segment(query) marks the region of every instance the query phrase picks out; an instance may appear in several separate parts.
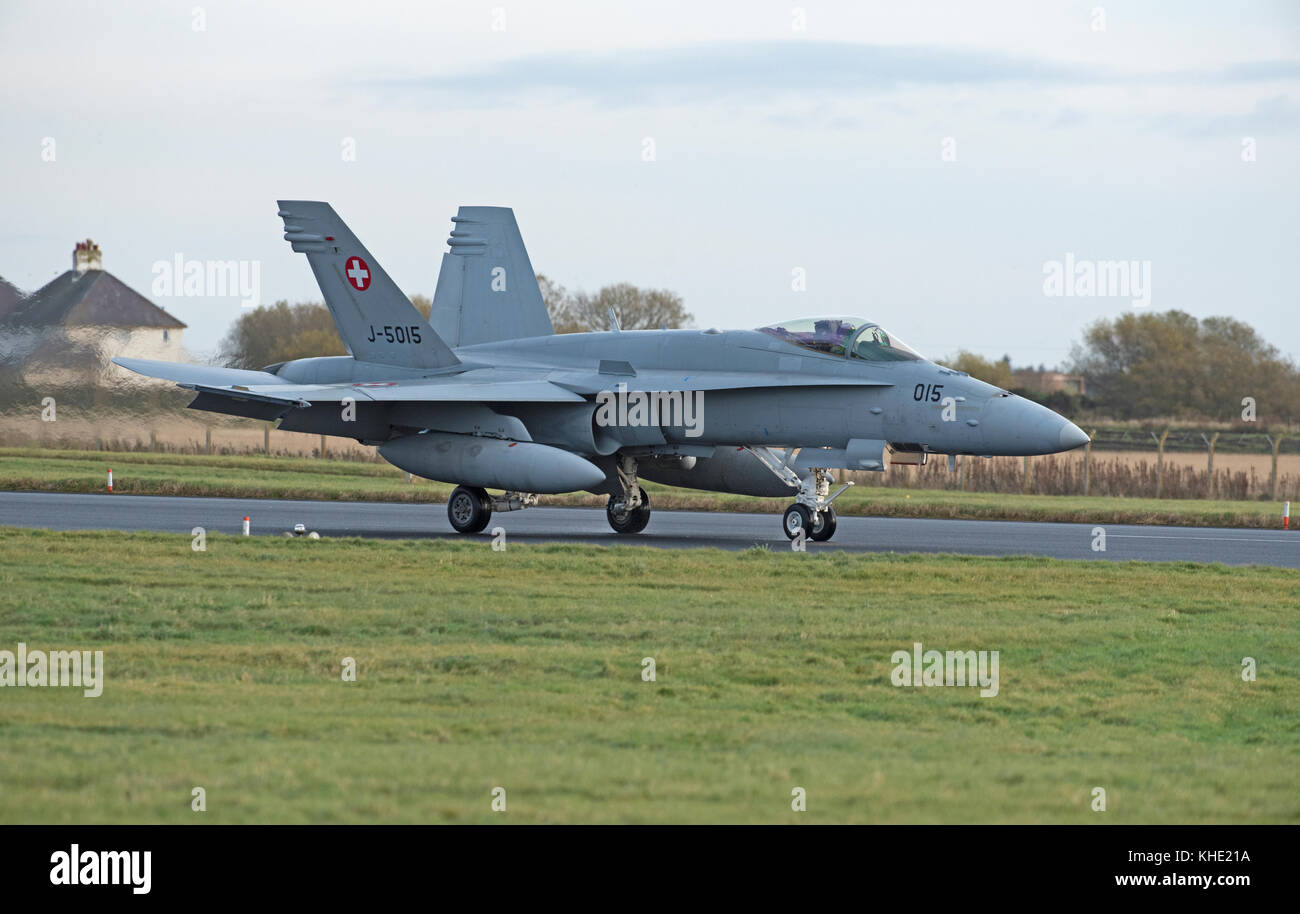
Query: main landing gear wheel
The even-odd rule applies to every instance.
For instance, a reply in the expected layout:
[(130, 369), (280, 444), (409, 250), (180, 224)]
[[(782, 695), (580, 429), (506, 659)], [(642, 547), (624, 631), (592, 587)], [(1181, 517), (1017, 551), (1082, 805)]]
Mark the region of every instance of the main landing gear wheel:
[(651, 511), (650, 501), (644, 489), (638, 486), (641, 504), (632, 510), (616, 511), (615, 506), (617, 501), (615, 496), (611, 495), (606, 507), (608, 523), (615, 532), (621, 534), (634, 534), (642, 532), (649, 522)]
[(491, 501), (484, 488), (459, 486), (453, 492), (449, 500), (447, 509), (449, 519), (454, 529), (461, 534), (476, 534), (482, 532), (490, 521), (492, 510)]
[(829, 541), (835, 533), (837, 524), (836, 513), (832, 507), (828, 506), (815, 516), (813, 527), (809, 535), (809, 539), (820, 542)]

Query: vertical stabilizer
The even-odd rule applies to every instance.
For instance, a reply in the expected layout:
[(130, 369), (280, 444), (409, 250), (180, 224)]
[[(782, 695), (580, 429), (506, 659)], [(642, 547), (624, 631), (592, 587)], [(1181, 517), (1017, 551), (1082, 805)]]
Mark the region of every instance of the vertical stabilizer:
[(279, 215), (285, 222), (285, 237), (295, 251), (305, 253), (343, 342), (355, 359), (398, 366), (435, 369), (459, 364), (459, 360), (346, 225), (328, 203), (309, 201), (279, 201)]
[(505, 340), (550, 335), (554, 332), (512, 209), (503, 207), (460, 207), (449, 242), (450, 251), (444, 254), (435, 292), (431, 322), (437, 333), (453, 347)]

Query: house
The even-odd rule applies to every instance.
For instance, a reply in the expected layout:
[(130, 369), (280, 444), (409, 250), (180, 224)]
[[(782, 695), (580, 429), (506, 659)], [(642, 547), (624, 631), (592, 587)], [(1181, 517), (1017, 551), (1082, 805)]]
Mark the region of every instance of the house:
[(30, 295), (6, 306), (0, 288), (0, 362), (19, 373), (24, 384), (31, 386), (97, 385), (121, 371), (109, 361), (116, 356), (183, 361), (182, 335), (186, 325), (102, 269), (102, 250), (90, 239), (76, 244), (71, 268)]
[(3, 323), (6, 317), (25, 297), (21, 291), (2, 277), (0, 277), (0, 323)]
[(1048, 393), (1061, 391), (1074, 395), (1086, 395), (1086, 382), (1084, 376), (1055, 371), (1042, 370), (1041, 366), (1039, 370), (1029, 369), (1018, 369), (1013, 371), (1013, 386), (1018, 389)]

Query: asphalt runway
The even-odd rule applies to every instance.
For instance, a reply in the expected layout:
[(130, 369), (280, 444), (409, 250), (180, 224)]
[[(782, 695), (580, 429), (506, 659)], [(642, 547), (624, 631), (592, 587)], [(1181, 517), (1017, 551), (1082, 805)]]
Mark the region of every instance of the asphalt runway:
[[(808, 543), (808, 551), (955, 553), (990, 556), (1029, 555), (1076, 559), (1220, 562), (1233, 565), (1262, 564), (1300, 569), (1300, 531), (1106, 525), (1106, 551), (1093, 551), (1093, 524), (1074, 524), (840, 516), (835, 538), (830, 543)], [(159, 531), (188, 535), (197, 525), (209, 532), (239, 534), (247, 514), (254, 535), (281, 535), (299, 522), (323, 536), (421, 539), (462, 538), (451, 530), (444, 505), (111, 495), (0, 492), (0, 525), (68, 530), (94, 529)], [(608, 528), (602, 509), (541, 507), (495, 515), (480, 539), (489, 540), (493, 528), (504, 527), (508, 541), (531, 543), (566, 542), (682, 548), (708, 547), (737, 550), (764, 543), (775, 549), (790, 549), (777, 515), (656, 510), (644, 534), (619, 537)]]

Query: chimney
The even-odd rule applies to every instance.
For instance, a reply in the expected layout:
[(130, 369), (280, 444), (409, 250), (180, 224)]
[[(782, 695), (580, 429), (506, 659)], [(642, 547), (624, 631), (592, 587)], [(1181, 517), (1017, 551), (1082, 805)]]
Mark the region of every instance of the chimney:
[(102, 257), (100, 247), (88, 238), (85, 242), (76, 242), (73, 258), (74, 268), (77, 273), (82, 274), (89, 270), (102, 271)]

